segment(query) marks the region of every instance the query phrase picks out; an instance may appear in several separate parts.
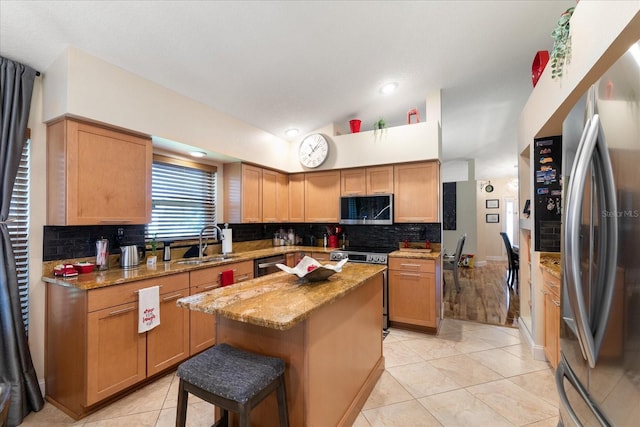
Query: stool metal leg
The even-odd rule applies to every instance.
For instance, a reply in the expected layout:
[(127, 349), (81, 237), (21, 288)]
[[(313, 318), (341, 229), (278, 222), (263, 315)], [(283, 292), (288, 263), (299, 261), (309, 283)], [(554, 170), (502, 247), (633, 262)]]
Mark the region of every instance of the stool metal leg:
[(178, 400), (177, 404), (176, 427), (184, 427), (186, 423), (186, 415), (188, 400), (188, 392), (184, 388), (184, 383), (182, 379), (180, 379), (179, 385)]
[(277, 389), (277, 396), (280, 425), (282, 427), (289, 427), (288, 409), (287, 404), (285, 383), (284, 379), (284, 375), (281, 375), (279, 381)]

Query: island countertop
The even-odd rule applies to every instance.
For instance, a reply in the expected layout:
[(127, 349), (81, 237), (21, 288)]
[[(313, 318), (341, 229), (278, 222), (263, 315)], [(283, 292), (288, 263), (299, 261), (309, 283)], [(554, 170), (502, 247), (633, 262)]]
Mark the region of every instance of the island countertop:
[(372, 277), (386, 270), (386, 265), (346, 263), (340, 273), (334, 274), (325, 281), (305, 283), (296, 276), (284, 272), (276, 273), (229, 286), (194, 295), (177, 300), (178, 305), (193, 310), (219, 315), (234, 320), (278, 330), (287, 330), (308, 317), (319, 308), (336, 300), (356, 289)]

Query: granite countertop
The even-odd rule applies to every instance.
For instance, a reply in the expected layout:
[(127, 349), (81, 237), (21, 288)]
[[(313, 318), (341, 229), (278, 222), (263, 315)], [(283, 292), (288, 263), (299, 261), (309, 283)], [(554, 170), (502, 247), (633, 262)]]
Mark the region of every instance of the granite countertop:
[(346, 263), (341, 272), (333, 275), (325, 281), (304, 283), (296, 276), (281, 272), (183, 298), (176, 301), (179, 306), (212, 314), (218, 314), (230, 319), (278, 330), (286, 330), (309, 317), (314, 311), (356, 289), (370, 278), (386, 269), (386, 265), (380, 265), (357, 263)]
[(441, 254), (440, 251), (433, 251), (429, 253), (417, 251), (397, 250), (389, 254), (389, 257), (398, 258), (419, 259), (434, 260), (440, 257)]
[(136, 268), (126, 270), (117, 267), (102, 271), (95, 271), (71, 277), (54, 276), (52, 267), (42, 276), (42, 280), (47, 283), (73, 287), (84, 290), (88, 290), (131, 282), (201, 269), (214, 267), (276, 255), (298, 252), (318, 252), (329, 253), (336, 248), (329, 248), (302, 246), (281, 246), (235, 253), (229, 258), (224, 260), (209, 262), (197, 265), (178, 264), (179, 259), (169, 262), (157, 262), (155, 266), (148, 266), (144, 263)]
[(540, 258), (540, 268), (546, 271), (553, 276), (560, 279), (561, 277), (561, 257), (559, 253), (541, 253)]

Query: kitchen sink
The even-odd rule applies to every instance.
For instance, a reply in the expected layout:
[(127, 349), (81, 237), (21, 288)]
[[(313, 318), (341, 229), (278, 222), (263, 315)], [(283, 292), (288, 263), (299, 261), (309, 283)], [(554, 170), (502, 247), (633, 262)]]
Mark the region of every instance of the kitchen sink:
[(234, 257), (230, 255), (218, 255), (214, 256), (210, 256), (199, 258), (191, 258), (183, 259), (176, 261), (176, 264), (187, 265), (199, 265), (207, 263), (218, 262), (232, 259)]

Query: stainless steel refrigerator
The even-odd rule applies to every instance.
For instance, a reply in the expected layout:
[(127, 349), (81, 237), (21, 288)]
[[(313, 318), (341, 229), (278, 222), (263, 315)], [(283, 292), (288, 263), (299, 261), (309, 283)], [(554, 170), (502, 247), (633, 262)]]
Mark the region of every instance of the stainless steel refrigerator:
[(611, 426), (640, 426), (640, 40), (608, 70), (584, 95), (565, 120), (563, 128), (563, 201), (561, 250), (563, 259), (563, 283), (561, 307), (560, 337), (561, 359), (556, 371), (556, 382), (560, 398), (560, 425)]

